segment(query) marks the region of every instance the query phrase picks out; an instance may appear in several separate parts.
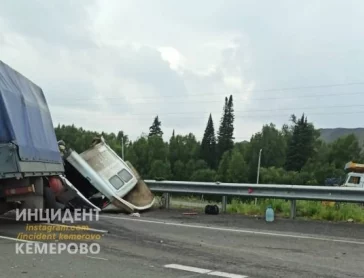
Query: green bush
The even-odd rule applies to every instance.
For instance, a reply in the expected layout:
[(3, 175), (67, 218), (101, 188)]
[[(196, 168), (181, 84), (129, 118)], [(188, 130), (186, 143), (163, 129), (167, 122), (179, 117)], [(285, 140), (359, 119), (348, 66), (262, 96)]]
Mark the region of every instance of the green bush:
[[(321, 201), (297, 201), (297, 207), (296, 216), (309, 219), (333, 221), (346, 221), (350, 219), (356, 222), (364, 222), (364, 207), (358, 204), (351, 204), (347, 203), (337, 204), (333, 206), (325, 206)], [(276, 216), (283, 217), (289, 217), (290, 213), (290, 203), (289, 201), (273, 199), (258, 199), (257, 205), (255, 205), (254, 201), (242, 201), (234, 198), (227, 208), (228, 212), (249, 215), (259, 215), (263, 216), (268, 205), (271, 205), (275, 212)]]

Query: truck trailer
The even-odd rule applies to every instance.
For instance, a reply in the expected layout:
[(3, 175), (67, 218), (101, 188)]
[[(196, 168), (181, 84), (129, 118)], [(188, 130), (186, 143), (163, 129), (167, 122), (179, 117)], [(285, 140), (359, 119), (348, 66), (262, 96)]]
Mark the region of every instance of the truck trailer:
[(15, 208), (41, 209), (48, 208), (57, 208), (56, 195), (65, 190), (59, 176), (64, 174), (64, 166), (58, 145), (49, 108), (44, 94), (41, 88), (24, 76), (0, 60), (0, 215)]

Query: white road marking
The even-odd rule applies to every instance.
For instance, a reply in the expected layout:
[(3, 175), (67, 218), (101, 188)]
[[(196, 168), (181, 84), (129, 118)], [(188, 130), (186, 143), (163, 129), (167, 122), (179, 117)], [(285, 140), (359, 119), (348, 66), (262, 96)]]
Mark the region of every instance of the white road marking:
[(11, 237), (3, 236), (0, 235), (0, 239), (2, 239), (14, 241), (23, 242), (37, 244), (44, 244), (44, 242), (34, 241), (20, 239)]
[(208, 269), (204, 269), (195, 267), (187, 266), (176, 264), (168, 264), (170, 265), (166, 265), (163, 267), (169, 268), (181, 270), (193, 272), (197, 273), (204, 274), (211, 272), (212, 271)]
[(206, 274), (208, 275), (221, 277), (232, 278), (246, 278), (249, 276), (235, 274), (229, 273), (224, 272), (214, 271), (207, 269), (200, 268), (182, 265), (176, 264), (170, 264), (163, 267), (167, 268), (180, 270), (187, 271), (202, 274)]
[(240, 233), (261, 235), (292, 238), (305, 239), (313, 240), (326, 241), (344, 243), (360, 245), (364, 245), (364, 241), (359, 241), (340, 239), (320, 237), (311, 236), (307, 235), (300, 235), (290, 234), (271, 232), (266, 232), (251, 230), (238, 229), (228, 228), (216, 227), (191, 224), (186, 224), (170, 222), (165, 222), (153, 220), (137, 219), (133, 218), (121, 217), (115, 217), (107, 215), (100, 215), (100, 218), (108, 218), (122, 220), (140, 222), (148, 223), (165, 225), (181, 227), (212, 230), (221, 231)]
[(108, 261), (108, 259), (100, 257), (86, 256), (86, 257), (94, 259), (103, 260)]
[(232, 278), (246, 278), (249, 276), (235, 274), (223, 272), (216, 271), (212, 271), (212, 272), (207, 273), (207, 275), (217, 276), (221, 277)]
[(12, 220), (16, 221), (16, 219), (4, 216), (0, 216), (0, 219)]

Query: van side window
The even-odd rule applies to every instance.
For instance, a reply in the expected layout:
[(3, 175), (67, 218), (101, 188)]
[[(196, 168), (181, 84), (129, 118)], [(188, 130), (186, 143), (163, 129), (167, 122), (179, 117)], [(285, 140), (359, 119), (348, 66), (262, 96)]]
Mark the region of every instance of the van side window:
[(124, 184), (124, 182), (116, 175), (115, 175), (109, 179), (109, 181), (116, 190), (117, 188), (117, 190), (121, 188)]
[(132, 176), (127, 170), (123, 169), (119, 172), (118, 171), (118, 176), (125, 182), (127, 182), (131, 180), (132, 178)]
[(360, 182), (360, 177), (358, 176), (351, 176), (348, 182), (349, 183), (355, 184), (359, 184)]

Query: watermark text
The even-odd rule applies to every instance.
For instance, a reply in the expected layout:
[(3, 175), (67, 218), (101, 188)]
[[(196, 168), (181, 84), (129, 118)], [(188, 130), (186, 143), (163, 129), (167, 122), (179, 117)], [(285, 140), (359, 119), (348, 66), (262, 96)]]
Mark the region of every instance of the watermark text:
[(83, 221), (99, 221), (99, 212), (94, 209), (76, 209), (72, 212), (68, 210), (63, 211), (59, 209), (16, 209), (16, 221), (42, 221), (50, 223), (56, 221), (63, 223), (73, 223)]
[(100, 245), (97, 243), (88, 244), (86, 243), (78, 243), (80, 244), (74, 243), (48, 243), (30, 242), (25, 243), (16, 243), (15, 250), (16, 254), (25, 254), (29, 255), (40, 254), (60, 254), (64, 253), (73, 254), (90, 254), (94, 255), (100, 253)]

